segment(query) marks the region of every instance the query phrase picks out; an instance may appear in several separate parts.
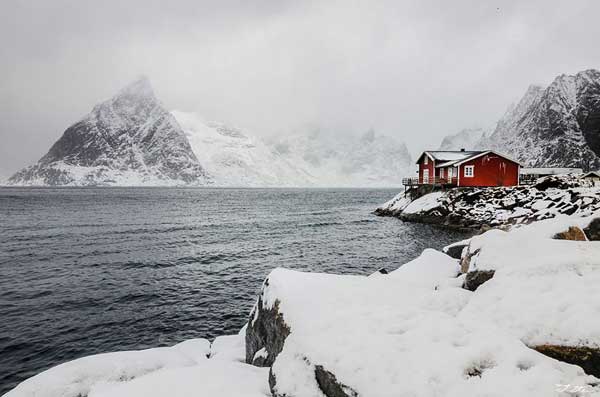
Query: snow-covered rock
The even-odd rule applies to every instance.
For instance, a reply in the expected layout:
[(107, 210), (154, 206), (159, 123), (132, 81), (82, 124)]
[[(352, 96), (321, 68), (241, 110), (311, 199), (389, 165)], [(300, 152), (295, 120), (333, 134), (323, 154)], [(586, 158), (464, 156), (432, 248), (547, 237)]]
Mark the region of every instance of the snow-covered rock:
[(89, 395), (94, 388), (127, 381), (164, 369), (191, 367), (206, 361), (210, 350), (210, 341), (203, 339), (195, 339), (186, 341), (171, 347), (156, 348), (137, 351), (126, 351), (93, 355), (74, 360), (54, 367), (26, 380), (10, 391), (3, 397), (79, 397)]
[(542, 178), (535, 185), (529, 186), (451, 189), (446, 191), (440, 191), (424, 195), (412, 201), (401, 193), (375, 210), (376, 214), (384, 216), (395, 216), (407, 221), (430, 223), (459, 228), (479, 228), (483, 226), (496, 226), (523, 224), (550, 218), (563, 214), (588, 214), (600, 209), (600, 188), (591, 186), (581, 175), (561, 175)]
[[(420, 257), (389, 274), (376, 277), (342, 276), (304, 273), (281, 269), (274, 270), (266, 280), (259, 300), (250, 319), (256, 323), (247, 332), (259, 332), (270, 325), (263, 323), (274, 317), (261, 317), (261, 310), (276, 311), (278, 319), (289, 331), (272, 365), (270, 376), (270, 385), (274, 396), (375, 396), (379, 397), (392, 396), (558, 396), (563, 395), (558, 385), (569, 385), (580, 388), (590, 395), (600, 395), (596, 379), (574, 366), (559, 362), (540, 354), (522, 342), (523, 335), (512, 327), (492, 320), (494, 316), (512, 316), (524, 321), (529, 316), (528, 307), (508, 308), (501, 314), (488, 296), (475, 300), (480, 291), (473, 293), (461, 288), (463, 278), (457, 278), (458, 261), (429, 249)], [(506, 278), (502, 283), (516, 301), (521, 292), (508, 284), (522, 277), (535, 283), (535, 275), (525, 271)], [(589, 292), (590, 284), (584, 284), (585, 290), (578, 290), (580, 305), (586, 304), (580, 295)], [(594, 323), (584, 322), (585, 332), (594, 334)], [(540, 302), (530, 309), (537, 319), (542, 314), (535, 311), (544, 305)], [(588, 304), (588, 309), (581, 312), (587, 314), (595, 309), (595, 304)], [(270, 353), (272, 348), (267, 339), (263, 349)], [(557, 322), (567, 314), (555, 314)], [(522, 256), (520, 262), (529, 260), (529, 256)]]
[(227, 397), (264, 397), (269, 396), (268, 375), (268, 369), (254, 367), (246, 364), (219, 360), (207, 360), (195, 366), (183, 368), (160, 370), (128, 382), (124, 382), (97, 387), (89, 395), (89, 397), (186, 397), (194, 396)]
[(92, 112), (66, 130), (61, 137), (37, 163), (18, 172), (10, 178), (9, 183), (19, 185), (71, 185), (75, 186), (88, 185), (203, 185), (209, 183), (209, 179), (193, 151), (183, 131), (175, 119), (156, 98), (147, 78), (141, 78), (123, 89), (112, 98), (94, 107)]

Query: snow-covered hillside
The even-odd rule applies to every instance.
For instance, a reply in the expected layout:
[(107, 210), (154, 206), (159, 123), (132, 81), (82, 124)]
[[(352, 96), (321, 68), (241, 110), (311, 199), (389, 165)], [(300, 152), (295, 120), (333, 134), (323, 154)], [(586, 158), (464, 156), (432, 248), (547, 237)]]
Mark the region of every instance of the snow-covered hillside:
[(271, 186), (311, 186), (317, 183), (316, 178), (308, 173), (302, 163), (296, 164), (289, 161), (263, 142), (260, 138), (250, 136), (241, 130), (221, 123), (211, 122), (206, 122), (198, 114), (176, 111), (171, 112), (183, 129), (194, 153), (217, 186), (250, 186), (254, 187)]
[(206, 184), (209, 179), (192, 150), (181, 128), (174, 118), (156, 98), (147, 78), (141, 78), (123, 89), (112, 98), (94, 107), (92, 112), (66, 130), (62, 136), (36, 164), (16, 173), (9, 180), (12, 184), (25, 185), (161, 185)]
[(405, 144), (391, 137), (379, 134), (371, 130), (359, 137), (348, 135), (342, 137), (323, 133), (297, 134), (280, 138), (271, 144), (281, 156), (294, 164), (302, 164), (307, 173), (314, 176), (319, 186), (387, 187), (400, 186), (402, 178), (413, 173), (413, 162)]
[(469, 129), (464, 129), (453, 135), (446, 136), (443, 140), (438, 150), (443, 151), (451, 151), (464, 149), (468, 150), (472, 150), (477, 147), (479, 143), (489, 130), (482, 128), (467, 128)]

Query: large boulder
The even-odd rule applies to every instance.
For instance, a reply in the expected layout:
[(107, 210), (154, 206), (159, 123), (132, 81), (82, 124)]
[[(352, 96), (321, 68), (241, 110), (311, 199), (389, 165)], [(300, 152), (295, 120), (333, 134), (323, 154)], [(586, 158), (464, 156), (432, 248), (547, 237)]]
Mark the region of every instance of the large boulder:
[(600, 241), (600, 217), (592, 220), (589, 224), (584, 230), (585, 234), (586, 235), (588, 240), (593, 241)]

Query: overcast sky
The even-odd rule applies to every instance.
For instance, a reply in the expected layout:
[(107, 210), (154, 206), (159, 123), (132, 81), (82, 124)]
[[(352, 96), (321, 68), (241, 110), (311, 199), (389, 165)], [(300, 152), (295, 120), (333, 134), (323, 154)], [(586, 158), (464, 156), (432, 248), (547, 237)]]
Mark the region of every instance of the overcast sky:
[(50, 1), (2, 0), (0, 20), (0, 174), (6, 175), (39, 159), (68, 126), (89, 112), (93, 105), (113, 95), (120, 88), (143, 73), (149, 77), (159, 98), (168, 108), (200, 112), (205, 118), (229, 122), (262, 135), (282, 134), (309, 125), (319, 125), (326, 130), (354, 133), (373, 127), (377, 132), (393, 135), (406, 142), (413, 152), (428, 147), (437, 147), (442, 137), (466, 127), (493, 125), (511, 102), (517, 101), (530, 83), (549, 84), (556, 75), (600, 67), (599, 27), (600, 1), (401, 1), (212, 1), (96, 0)]

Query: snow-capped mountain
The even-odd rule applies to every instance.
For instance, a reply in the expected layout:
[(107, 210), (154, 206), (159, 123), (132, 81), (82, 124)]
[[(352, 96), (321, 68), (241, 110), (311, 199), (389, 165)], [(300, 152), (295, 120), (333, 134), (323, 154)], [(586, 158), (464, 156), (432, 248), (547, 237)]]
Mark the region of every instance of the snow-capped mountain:
[(341, 138), (311, 134), (291, 136), (269, 143), (242, 130), (222, 123), (210, 122), (195, 114), (178, 111), (168, 112), (156, 98), (148, 80), (144, 77), (129, 85), (112, 98), (94, 107), (92, 112), (66, 130), (61, 137), (37, 163), (18, 172), (9, 179), (9, 183), (15, 185), (57, 185), (78, 186), (93, 185), (136, 186), (176, 186), (180, 185), (258, 187), (357, 186), (400, 186), (401, 180), (412, 166), (412, 161), (405, 145), (391, 138), (370, 131), (361, 137), (345, 136)]
[(198, 114), (176, 111), (172, 111), (173, 115), (181, 126), (195, 154), (201, 161), (204, 168), (218, 186), (245, 186), (258, 187), (281, 186), (311, 186), (317, 183), (313, 175), (308, 174), (302, 164), (295, 164), (287, 160), (276, 151), (269, 147), (259, 138), (250, 136), (240, 129), (220, 123), (204, 121)]
[(281, 138), (272, 143), (274, 148), (285, 158), (294, 164), (303, 164), (308, 173), (314, 176), (319, 186), (348, 186), (371, 187), (401, 186), (401, 178), (410, 174), (413, 166), (412, 160), (406, 145), (391, 137), (377, 134), (371, 130), (359, 137), (345, 135), (342, 137), (315, 132), (308, 134), (293, 135)]
[(9, 179), (10, 184), (27, 185), (168, 185), (203, 184), (209, 183), (210, 179), (200, 164), (180, 126), (175, 119), (161, 104), (156, 98), (149, 82), (146, 78), (141, 78), (123, 89), (114, 97), (94, 107), (92, 112), (66, 130), (61, 137), (37, 163), (18, 172)]
[(438, 150), (443, 151), (451, 151), (464, 149), (471, 150), (476, 147), (489, 130), (481, 128), (466, 128), (453, 135), (446, 136), (443, 140)]
[(547, 88), (531, 86), (517, 105), (510, 108), (498, 123), (493, 133), (479, 143), (479, 148), (488, 148), (500, 151), (527, 165), (535, 167), (580, 167), (586, 169), (600, 169), (600, 72), (596, 70), (586, 70), (573, 76), (565, 75), (558, 76)]

